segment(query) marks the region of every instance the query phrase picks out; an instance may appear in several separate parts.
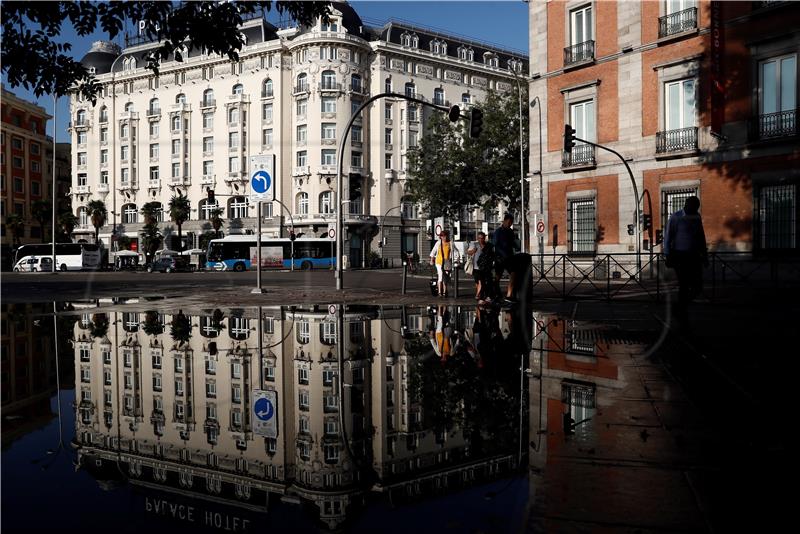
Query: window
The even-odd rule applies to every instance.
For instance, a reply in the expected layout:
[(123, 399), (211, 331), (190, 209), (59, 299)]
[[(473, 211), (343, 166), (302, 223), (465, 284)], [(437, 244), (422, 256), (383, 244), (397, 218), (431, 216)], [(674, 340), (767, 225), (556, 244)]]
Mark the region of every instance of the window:
[(82, 173), (78, 174), (78, 185), (81, 186), (86, 186), (87, 184), (87, 174), (85, 173)]
[(273, 97), (273, 83), (271, 79), (266, 79), (262, 84), (262, 98), (267, 97)]
[(299, 99), (296, 104), (296, 115), (299, 117), (305, 117), (307, 113), (307, 99)]
[(87, 132), (84, 130), (77, 132), (77, 144), (81, 145), (85, 145), (87, 141)]
[(121, 183), (126, 185), (130, 183), (130, 169), (127, 167), (125, 167), (121, 169)]
[(120, 148), (120, 158), (122, 162), (126, 162), (129, 160), (130, 146), (128, 145), (122, 145)]
[(100, 123), (104, 123), (108, 122), (108, 111), (106, 106), (104, 106), (100, 108), (99, 117), (99, 121)]
[(162, 391), (162, 379), (161, 375), (157, 374), (154, 374), (152, 379), (153, 383), (153, 391), (159, 392)]
[(296, 163), (298, 167), (304, 167), (308, 164), (307, 161), (307, 151), (303, 150), (304, 151), (298, 151), (297, 154), (297, 160), (296, 158), (297, 163)]
[(152, 138), (157, 138), (159, 135), (159, 123), (157, 122), (151, 122), (149, 125), (149, 136)]
[(392, 165), (392, 155), (388, 153), (385, 156), (384, 166), (387, 170), (391, 169)]
[(172, 171), (171, 174), (172, 178), (179, 178), (180, 176), (180, 164), (178, 163), (173, 163), (171, 167)]
[(150, 159), (154, 159), (157, 160), (159, 156), (159, 144), (155, 143), (149, 145), (149, 155)]
[(310, 405), (309, 400), (309, 395), (308, 391), (300, 390), (299, 393), (299, 407), (302, 409), (308, 410)]
[(203, 137), (202, 151), (204, 155), (208, 155), (213, 154), (213, 137)]
[(305, 48), (300, 50), (296, 53), (296, 62), (298, 63), (302, 63), (307, 61), (308, 55), (308, 50), (309, 49)]
[(149, 178), (151, 183), (154, 183), (158, 181), (160, 176), (159, 167), (150, 167), (150, 171)]
[(301, 215), (308, 215), (308, 210), (309, 198), (307, 193), (302, 192), (297, 195), (296, 204), (296, 214)]
[(239, 147), (239, 132), (230, 132), (229, 135), (229, 147), (230, 149), (234, 149)]
[(237, 125), (239, 122), (239, 111), (238, 107), (232, 107), (228, 112), (228, 121), (229, 125)]
[(264, 376), (265, 380), (270, 381), (274, 381), (275, 377), (275, 367), (271, 365), (266, 365), (264, 368)]
[(409, 131), (409, 140), (408, 147), (410, 148), (414, 148), (418, 146), (418, 136), (419, 132), (415, 131)]
[(797, 92), (797, 54), (763, 60), (759, 66), (759, 111), (758, 132), (760, 138), (766, 138), (793, 135), (797, 132), (796, 96)]
[(100, 183), (104, 185), (108, 185), (108, 171), (101, 171), (100, 176)]
[(594, 198), (588, 198), (586, 199), (575, 199), (569, 201), (568, 212), (569, 252), (572, 254), (585, 254), (594, 255), (596, 248), (595, 200)]
[(665, 122), (666, 130), (675, 130), (695, 126), (696, 122), (695, 117), (695, 82), (692, 78), (678, 81), (665, 83), (665, 102), (666, 106), (665, 113)]
[(212, 129), (213, 127), (213, 113), (203, 113), (203, 128), (206, 129)]
[(415, 122), (419, 120), (418, 115), (418, 110), (416, 106), (410, 105), (407, 112), (409, 121), (415, 121)]
[(237, 362), (232, 362), (231, 365), (231, 378), (236, 379), (241, 379), (242, 373), (242, 367), (241, 363)]
[(685, 201), (689, 196), (698, 196), (698, 188), (686, 188), (684, 189), (670, 189), (662, 191), (662, 228), (666, 228), (668, 220), (670, 215), (680, 210), (684, 207)]
[(334, 71), (330, 70), (322, 71), (321, 80), (321, 89), (337, 89), (336, 79), (336, 75)]
[[(362, 103), (362, 101), (358, 99), (352, 99), (351, 102), (351, 115), (356, 115)], [(361, 117), (358, 118), (361, 119)]]
[(76, 119), (76, 126), (82, 126), (86, 124), (86, 110), (80, 110), (77, 112)]
[(444, 97), (444, 90), (440, 88), (436, 88), (434, 91), (433, 103), (437, 105), (444, 105), (445, 100)]
[(135, 204), (126, 204), (123, 208), (123, 219), (124, 223), (131, 224), (138, 222), (138, 211)]
[(296, 81), (296, 89), (295, 87), (296, 92), (308, 92), (308, 81), (306, 73), (302, 73), (297, 76)]
[(320, 48), (320, 60), (333, 60), (338, 59), (338, 50), (336, 47), (328, 46), (324, 46)]
[(302, 385), (307, 385), (309, 381), (309, 370), (306, 368), (299, 368), (298, 371), (298, 383)]
[(386, 104), (385, 106), (384, 119), (388, 121), (392, 119), (392, 105), (390, 104)]
[(385, 144), (389, 145), (392, 144), (392, 139), (393, 137), (391, 128), (386, 128), (385, 131)]
[(148, 110), (148, 114), (151, 115), (156, 115), (160, 114), (160, 106), (158, 98), (154, 98), (150, 100)]
[(351, 89), (353, 92), (360, 93), (362, 92), (362, 79), (360, 75), (354, 74), (351, 77)]
[(322, 139), (336, 139), (336, 123), (322, 123), (322, 134), (321, 132)]
[(356, 143), (360, 143), (363, 141), (362, 136), (362, 127), (360, 126), (352, 126), (351, 131), (351, 142)]
[(203, 169), (203, 176), (208, 177), (210, 177), (214, 175), (214, 171), (213, 160), (212, 160), (203, 161), (202, 167)]
[(321, 157), (322, 165), (327, 166), (331, 166), (336, 165), (336, 149), (323, 149), (321, 152)]
[(797, 249), (798, 245), (797, 237), (798, 219), (797, 184), (764, 185), (758, 189), (755, 205), (756, 212), (754, 217), (757, 222), (757, 231), (758, 247), (763, 250), (774, 250)]
[(231, 201), (229, 205), (229, 218), (233, 219), (240, 218), (246, 218), (248, 214), (248, 205), (247, 200), (243, 197), (234, 197)]
[(301, 320), (297, 322), (297, 339), (298, 343), (305, 344), (309, 343), (310, 339), (310, 323), (306, 320)]
[(171, 142), (171, 154), (174, 156), (180, 155), (180, 151), (181, 141), (178, 139), (173, 139)]
[(267, 128), (268, 129), (263, 129), (262, 134), (262, 146), (273, 146), (273, 129)]
[(409, 97), (416, 97), (416, 91), (415, 84), (410, 82), (409, 82), (405, 84), (405, 95)]
[[(41, 187), (40, 182), (35, 181), (31, 181), (31, 194), (34, 196), (40, 196), (41, 194)], [(31, 237), (36, 237), (32, 235), (31, 235)]]
[(574, 46), (585, 42), (593, 40), (592, 8), (590, 4), (570, 11), (570, 45)]
[[(100, 155), (100, 164), (104, 166), (108, 164), (108, 150), (106, 149), (102, 149)], [(152, 154), (152, 144), (151, 147), (151, 158), (153, 157)]]
[(100, 140), (101, 144), (104, 144), (108, 142), (108, 129), (107, 127), (104, 127), (100, 128)]
[(321, 99), (321, 111), (325, 113), (336, 113), (336, 98), (329, 96), (323, 96)]
[(231, 397), (233, 402), (237, 403), (241, 403), (242, 397), (241, 393), (242, 389), (241, 390), (241, 385), (237, 384), (232, 385), (232, 393)]
[(351, 152), (351, 167), (363, 167), (363, 157), (361, 152), (357, 152), (353, 151), (355, 152)]
[(338, 462), (339, 458), (339, 446), (336, 444), (325, 444), (324, 449), (325, 461), (331, 463)]
[(386, 78), (385, 81), (384, 92), (391, 93), (392, 91), (392, 83), (391, 78)]
[(320, 213), (325, 214), (331, 214), (335, 213), (335, 206), (333, 200), (333, 194), (331, 191), (327, 191), (320, 194), (319, 199), (319, 205)]
[(296, 129), (296, 140), (298, 144), (305, 144), (307, 140), (307, 125), (299, 125)]
[(243, 88), (242, 84), (235, 84), (232, 88), (232, 95), (239, 95), (243, 94)]
[(203, 98), (202, 100), (203, 106), (208, 107), (215, 105), (214, 93), (212, 89), (208, 89), (203, 92)]
[(266, 122), (273, 122), (273, 103), (262, 104), (262, 120)]
[[(77, 162), (79, 166), (83, 165), (84, 167), (87, 163), (87, 152), (79, 152), (77, 155)], [(18, 158), (14, 157), (14, 167), (22, 168), (22, 158)], [(17, 160), (19, 160), (19, 165), (17, 165)]]
[(31, 161), (31, 171), (35, 173), (40, 173), (41, 171), (41, 167), (39, 162), (37, 161)]
[(229, 158), (229, 172), (232, 173), (236, 173), (240, 172), (241, 166), (240, 167), (241, 162), (239, 157), (233, 157)]

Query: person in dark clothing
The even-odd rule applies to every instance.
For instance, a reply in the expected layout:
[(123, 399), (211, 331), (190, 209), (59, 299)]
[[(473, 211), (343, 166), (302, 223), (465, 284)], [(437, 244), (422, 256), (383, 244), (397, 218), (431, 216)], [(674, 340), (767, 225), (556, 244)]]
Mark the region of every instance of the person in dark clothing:
[(513, 302), (513, 297), (516, 278), (515, 270), (511, 268), (510, 262), (515, 252), (518, 248), (512, 227), (513, 221), (513, 216), (509, 213), (505, 213), (501, 226), (496, 229), (493, 236), (493, 240), (495, 255), (495, 289), (497, 294), (500, 295), (500, 279), (505, 271), (509, 271), (509, 283), (507, 289), (505, 302)]
[(676, 315), (683, 320), (687, 319), (688, 306), (695, 297), (701, 293), (703, 281), (703, 266), (708, 266), (707, 247), (702, 220), (699, 212), (700, 202), (697, 196), (691, 196), (686, 199), (684, 208), (672, 214), (669, 219), (666, 230), (663, 247), (667, 266), (675, 269), (679, 285), (678, 303), (676, 307)]

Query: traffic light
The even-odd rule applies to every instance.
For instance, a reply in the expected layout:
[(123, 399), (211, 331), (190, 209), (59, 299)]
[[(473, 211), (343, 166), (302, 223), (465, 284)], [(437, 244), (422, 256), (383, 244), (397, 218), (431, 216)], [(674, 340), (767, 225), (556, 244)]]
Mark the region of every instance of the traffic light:
[(627, 227), (627, 231), (628, 235), (632, 236), (635, 235), (635, 225), (633, 224), (628, 224)]
[(655, 233), (655, 244), (658, 245), (662, 244), (663, 240), (663, 230), (659, 229), (657, 229)]
[(362, 180), (360, 175), (356, 174), (350, 174), (349, 179), (349, 200), (356, 200), (362, 197)]
[(642, 214), (642, 226), (644, 230), (648, 230), (651, 228), (652, 224), (652, 215), (648, 214)]
[(575, 135), (576, 131), (569, 124), (565, 124), (564, 133), (564, 151), (570, 154), (572, 149), (575, 145)]
[(469, 138), (476, 138), (480, 137), (482, 131), (483, 123), (483, 113), (481, 109), (474, 106), (470, 111)]
[(452, 105), (448, 113), (448, 117), (451, 123), (452, 122), (457, 122), (460, 118), (460, 109), (458, 105)]
[(295, 241), (297, 237), (294, 231), (290, 231), (289, 237), (290, 241)]
[(215, 192), (212, 188), (207, 188), (207, 201), (210, 205), (215, 203)]

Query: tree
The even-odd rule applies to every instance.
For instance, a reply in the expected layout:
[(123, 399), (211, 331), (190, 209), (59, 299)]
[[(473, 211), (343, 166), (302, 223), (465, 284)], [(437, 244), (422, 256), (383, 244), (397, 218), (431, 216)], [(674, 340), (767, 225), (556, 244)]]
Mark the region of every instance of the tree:
[(109, 322), (108, 315), (104, 313), (99, 313), (92, 316), (92, 322), (91, 326), (90, 335), (94, 338), (104, 338), (107, 334), (109, 326)]
[(91, 73), (69, 53), (72, 47), (70, 43), (55, 40), (62, 34), (62, 26), (66, 20), (79, 36), (86, 36), (100, 29), (113, 41), (123, 30), (125, 23), (144, 24), (143, 36), (161, 44), (147, 55), (147, 67), (157, 75), (160, 61), (174, 58), (183, 62), (182, 47), (225, 56), (235, 62), (246, 40), (239, 28), (245, 19), (274, 7), (279, 14), (288, 15), (302, 25), (311, 25), (316, 18), (321, 16), (327, 21), (331, 2), (280, 1), (236, 1), (227, 2), (208, 1), (188, 2), (34, 2), (10, 1), (3, 3), (2, 31), (3, 39), (1, 59), (3, 73), (12, 87), (22, 86), (33, 90), (36, 95), (52, 94), (67, 95), (76, 88), (94, 104), (99, 87)]
[(51, 204), (49, 202), (42, 200), (36, 200), (31, 205), (31, 212), (34, 219), (40, 224), (41, 230), (41, 242), (46, 244), (46, 231), (45, 227), (47, 222), (51, 220), (52, 208)]
[(132, 243), (131, 238), (125, 235), (119, 235), (117, 238), (117, 250), (130, 250), (131, 245)]
[(214, 229), (217, 238), (219, 238), (219, 232), (223, 224), (221, 217), (223, 211), (221, 207), (216, 207), (209, 212), (209, 219), (211, 224)]
[(178, 253), (183, 251), (182, 236), (182, 224), (186, 222), (189, 218), (191, 209), (188, 197), (179, 194), (170, 198), (169, 205), (170, 219), (175, 223), (178, 229), (179, 247)]
[(158, 213), (162, 210), (160, 202), (153, 201), (144, 204), (140, 210), (144, 221), (144, 225), (140, 233), (142, 240), (142, 251), (145, 255), (145, 259), (146, 263), (150, 263), (157, 250), (163, 241), (163, 236), (158, 228)]
[(59, 217), (59, 225), (62, 229), (66, 237), (66, 240), (71, 240), (74, 229), (78, 224), (79, 220), (77, 216), (70, 211), (63, 211)]
[(5, 225), (12, 235), (12, 241), (16, 247), (21, 246), (20, 236), (24, 231), (24, 219), (18, 213), (11, 213), (6, 216)]
[(92, 200), (87, 204), (87, 208), (91, 222), (95, 229), (95, 243), (99, 242), (99, 231), (102, 226), (104, 226), (107, 218), (107, 210), (103, 201), (99, 200)]
[(170, 334), (173, 340), (179, 345), (183, 345), (188, 342), (192, 334), (192, 330), (191, 319), (180, 310), (178, 314), (173, 316), (170, 330)]
[(143, 325), (143, 330), (148, 336), (161, 335), (164, 331), (164, 325), (162, 324), (160, 314), (156, 311), (153, 310), (145, 312), (145, 319)]
[[(481, 206), (492, 210), (501, 202), (515, 210), (519, 207), (520, 184), (518, 92), (505, 94), (490, 91), (485, 102), (479, 104), (484, 113), (484, 124), (481, 136), (475, 140), (466, 135), (466, 125), (461, 123), (450, 124), (442, 113), (434, 113), (427, 124), (428, 129), (416, 149), (410, 152), (408, 163), (409, 180), (408, 184), (410, 196), (430, 215), (458, 219), (466, 206)], [(523, 112), (523, 158), (527, 163), (527, 105)], [(528, 96), (523, 92), (523, 102)]]

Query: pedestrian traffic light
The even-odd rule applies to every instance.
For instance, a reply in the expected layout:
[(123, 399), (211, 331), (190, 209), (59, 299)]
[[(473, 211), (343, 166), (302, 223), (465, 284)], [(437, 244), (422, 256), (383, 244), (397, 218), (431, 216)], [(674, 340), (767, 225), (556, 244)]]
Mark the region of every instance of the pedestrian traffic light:
[(648, 214), (643, 214), (642, 217), (642, 226), (644, 230), (648, 230), (651, 228), (652, 224), (652, 215)]
[(663, 230), (659, 229), (658, 228), (655, 232), (655, 244), (658, 245), (662, 244), (663, 240)]
[(290, 241), (295, 241), (297, 237), (294, 231), (290, 231), (289, 237)]
[(214, 204), (215, 202), (215, 192), (212, 188), (207, 188), (207, 200), (209, 204)]
[(483, 123), (483, 111), (479, 108), (473, 107), (470, 111), (469, 138), (476, 138), (480, 137), (482, 131)]
[(628, 224), (627, 227), (627, 231), (628, 235), (633, 236), (635, 233), (635, 225), (633, 224)]
[(457, 122), (460, 118), (460, 109), (458, 105), (454, 105), (450, 107), (448, 114), (449, 121), (452, 122)]
[(350, 174), (349, 179), (349, 200), (356, 200), (362, 197), (362, 180), (360, 175), (356, 174)]
[(572, 149), (575, 145), (575, 135), (576, 131), (569, 124), (565, 124), (564, 133), (564, 151), (570, 154)]

